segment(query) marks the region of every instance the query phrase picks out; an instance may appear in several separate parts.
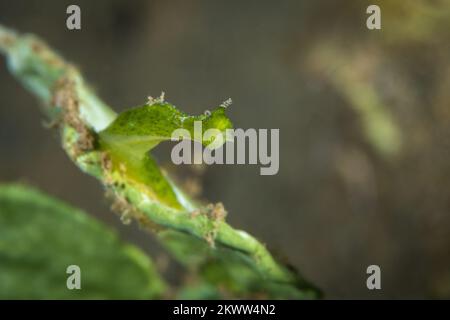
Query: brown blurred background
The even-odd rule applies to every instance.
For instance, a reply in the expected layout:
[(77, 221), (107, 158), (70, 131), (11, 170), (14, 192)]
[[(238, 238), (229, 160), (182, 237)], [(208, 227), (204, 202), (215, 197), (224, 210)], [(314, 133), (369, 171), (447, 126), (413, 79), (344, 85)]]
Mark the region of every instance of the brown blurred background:
[[(147, 96), (166, 91), (166, 99), (186, 112), (196, 114), (217, 105), (230, 96), (234, 102), (228, 113), (237, 128), (280, 128), (280, 172), (274, 176), (260, 176), (258, 166), (210, 166), (200, 177), (202, 188), (200, 197), (214, 202), (223, 201), (229, 213), (228, 222), (255, 235), (279, 255), (286, 258), (309, 279), (323, 289), (328, 298), (450, 298), (450, 1), (401, 0), (379, 1), (182, 1), (1, 1), (0, 6), (0, 24), (39, 35), (66, 58), (79, 66), (98, 93), (118, 111), (145, 102)], [(83, 174), (70, 162), (59, 146), (56, 132), (44, 129), (37, 101), (10, 76), (2, 59), (0, 63), (0, 182), (24, 181), (87, 211), (117, 228), (124, 237), (156, 256), (164, 254), (151, 237), (136, 226), (124, 226), (110, 210), (100, 185), (93, 179)], [(66, 30), (66, 6), (78, 3), (82, 12), (82, 31)], [(372, 264), (380, 265), (382, 273), (382, 291), (369, 291), (366, 287), (366, 267)], [(382, 30), (370, 32), (366, 27), (366, 9), (369, 4), (381, 5)], [(168, 145), (155, 151), (160, 163), (171, 169)], [(193, 170), (185, 167), (175, 169), (183, 177), (197, 175)]]

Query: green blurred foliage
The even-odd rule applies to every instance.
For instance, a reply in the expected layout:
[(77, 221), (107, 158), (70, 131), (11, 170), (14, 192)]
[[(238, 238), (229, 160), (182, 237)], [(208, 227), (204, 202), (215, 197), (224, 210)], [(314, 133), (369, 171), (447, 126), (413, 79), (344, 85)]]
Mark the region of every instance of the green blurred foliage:
[[(134, 246), (123, 244), (113, 232), (82, 212), (31, 188), (20, 185), (2, 185), (0, 191), (0, 299), (147, 299), (160, 297), (166, 286), (157, 275), (150, 259)], [(66, 274), (66, 270), (69, 265), (78, 265), (81, 270), (81, 289), (69, 290), (65, 284), (70, 274)]]
[(299, 276), (295, 281), (295, 286), (285, 281), (268, 281), (266, 274), (257, 268), (246, 252), (238, 252), (232, 248), (222, 247), (213, 248), (204, 242), (181, 232), (168, 230), (160, 232), (158, 236), (163, 239), (164, 245), (181, 261), (185, 261), (185, 266), (194, 270), (186, 281), (185, 285), (177, 294), (179, 298), (185, 299), (232, 298), (261, 299), (315, 299), (320, 298), (322, 294), (319, 290)]

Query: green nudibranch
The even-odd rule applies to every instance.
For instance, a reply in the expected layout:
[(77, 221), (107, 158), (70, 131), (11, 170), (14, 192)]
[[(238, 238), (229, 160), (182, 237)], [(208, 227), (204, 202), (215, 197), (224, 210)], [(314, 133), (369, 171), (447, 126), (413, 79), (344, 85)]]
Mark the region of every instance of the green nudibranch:
[(167, 140), (171, 140), (173, 132), (178, 129), (184, 129), (188, 131), (192, 140), (196, 140), (206, 147), (211, 143), (211, 139), (205, 140), (202, 135), (199, 141), (194, 133), (194, 122), (200, 121), (204, 130), (217, 129), (225, 138), (226, 130), (232, 128), (232, 123), (225, 113), (226, 107), (222, 105), (212, 111), (196, 116), (190, 116), (180, 111), (170, 103), (159, 100), (152, 103), (132, 108), (123, 112), (105, 129), (99, 133), (100, 147), (109, 153), (113, 169), (120, 169), (121, 162), (126, 164), (127, 174), (138, 182), (149, 186), (153, 192), (152, 196), (167, 205), (176, 209), (183, 209), (182, 205), (178, 199), (174, 190), (159, 168), (155, 161), (148, 152), (162, 142)]

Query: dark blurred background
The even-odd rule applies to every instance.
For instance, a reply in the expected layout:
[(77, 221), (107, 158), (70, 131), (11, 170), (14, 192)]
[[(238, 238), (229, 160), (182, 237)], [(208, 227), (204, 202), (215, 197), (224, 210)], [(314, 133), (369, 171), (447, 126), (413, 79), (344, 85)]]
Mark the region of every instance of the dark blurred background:
[[(259, 166), (244, 165), (210, 166), (201, 173), (188, 167), (172, 168), (168, 145), (156, 149), (158, 160), (205, 199), (223, 202), (229, 213), (228, 220), (235, 227), (246, 230), (262, 241), (278, 255), (288, 260), (331, 298), (450, 298), (450, 1), (401, 0), (379, 1), (182, 1), (1, 1), (0, 6), (0, 23), (18, 30), (37, 34), (80, 68), (100, 96), (118, 111), (145, 102), (148, 95), (157, 96), (165, 90), (166, 99), (187, 113), (198, 114), (231, 97), (234, 102), (228, 112), (237, 128), (280, 128), (280, 172), (274, 176), (259, 176)], [(68, 159), (58, 144), (57, 132), (44, 129), (38, 101), (11, 77), (0, 59), (0, 182), (24, 181), (87, 211), (117, 228), (123, 237), (164, 260), (164, 254), (149, 234), (141, 232), (136, 225), (124, 226), (110, 210), (99, 183), (79, 171)], [(73, 32), (66, 29), (66, 6), (78, 3), (82, 13), (82, 30)], [(372, 264), (380, 265), (382, 274), (382, 290), (369, 291), (366, 287), (366, 267)], [(366, 8), (370, 3), (381, 6), (382, 30), (371, 31), (366, 28)]]

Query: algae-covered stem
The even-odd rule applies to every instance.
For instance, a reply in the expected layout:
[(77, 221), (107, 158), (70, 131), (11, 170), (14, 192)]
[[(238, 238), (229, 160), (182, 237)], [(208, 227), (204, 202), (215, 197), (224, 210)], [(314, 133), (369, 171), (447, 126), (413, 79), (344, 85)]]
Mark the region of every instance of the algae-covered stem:
[[(225, 285), (230, 281), (237, 283), (237, 293), (249, 295), (263, 291), (273, 298), (318, 298), (318, 291), (301, 278), (297, 273), (285, 267), (276, 261), (264, 246), (246, 232), (234, 229), (224, 221), (224, 215), (211, 214), (211, 210), (220, 210), (220, 208), (200, 208), (180, 190), (168, 177), (164, 176), (183, 205), (179, 208), (174, 208), (159, 200), (152, 188), (145, 183), (141, 183), (128, 174), (126, 163), (116, 166), (110, 164), (108, 151), (99, 149), (99, 133), (114, 121), (116, 113), (96, 96), (94, 92), (87, 86), (77, 69), (66, 62), (39, 39), (31, 35), (21, 35), (0, 25), (0, 51), (6, 56), (9, 70), (26, 88), (37, 96), (46, 105), (45, 112), (52, 122), (57, 123), (60, 129), (62, 145), (73, 162), (83, 171), (99, 179), (113, 197), (113, 202), (122, 204), (115, 208), (137, 219), (144, 225), (149, 225), (158, 230), (157, 236), (179, 261), (193, 271), (207, 273), (208, 268), (218, 268), (226, 273), (225, 279), (214, 279), (216, 285)], [(203, 214), (192, 214), (199, 211)]]

